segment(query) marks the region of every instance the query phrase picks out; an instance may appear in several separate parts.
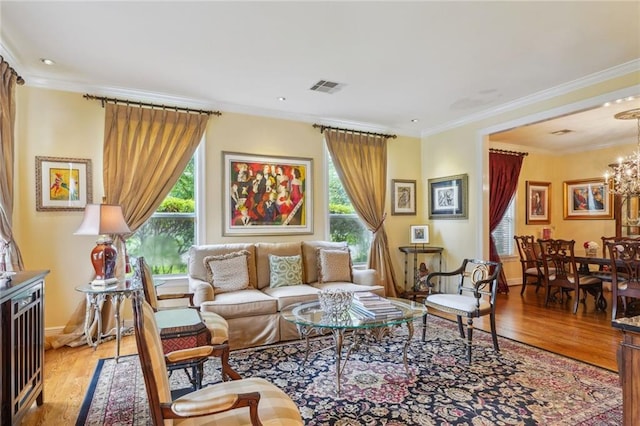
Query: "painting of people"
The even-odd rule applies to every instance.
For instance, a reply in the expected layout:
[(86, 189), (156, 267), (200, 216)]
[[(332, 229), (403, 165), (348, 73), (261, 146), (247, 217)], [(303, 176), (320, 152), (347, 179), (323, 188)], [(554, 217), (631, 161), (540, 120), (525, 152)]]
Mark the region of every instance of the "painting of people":
[(224, 153), (226, 191), (224, 196), (225, 216), (225, 235), (248, 234), (311, 233), (310, 217), (311, 207), (311, 159), (287, 158), (231, 153)]
[(526, 216), (526, 224), (550, 224), (550, 217), (551, 183), (547, 182), (537, 182), (527, 181), (526, 184), (527, 203)]
[(608, 184), (601, 178), (596, 178), (576, 181), (568, 181), (564, 183), (565, 187), (564, 202), (565, 200), (565, 219), (597, 219), (612, 218), (613, 213), (612, 202)]

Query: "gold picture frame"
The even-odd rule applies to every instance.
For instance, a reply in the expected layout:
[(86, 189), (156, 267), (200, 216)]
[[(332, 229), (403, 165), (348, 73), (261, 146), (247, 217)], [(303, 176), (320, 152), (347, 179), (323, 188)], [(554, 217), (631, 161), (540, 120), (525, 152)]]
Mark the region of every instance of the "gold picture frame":
[(93, 196), (92, 187), (92, 176), (91, 159), (56, 157), (36, 156), (36, 211), (68, 211), (83, 210), (87, 204), (92, 203)]
[(391, 215), (416, 215), (416, 180), (408, 180), (392, 179), (392, 204)]
[(550, 224), (551, 220), (551, 182), (546, 182), (526, 181), (526, 224)]
[(563, 207), (564, 219), (569, 220), (602, 219), (613, 219), (614, 215), (614, 198), (610, 188), (610, 184), (603, 178), (591, 178), (587, 179), (566, 181), (562, 182), (564, 187), (563, 194)]

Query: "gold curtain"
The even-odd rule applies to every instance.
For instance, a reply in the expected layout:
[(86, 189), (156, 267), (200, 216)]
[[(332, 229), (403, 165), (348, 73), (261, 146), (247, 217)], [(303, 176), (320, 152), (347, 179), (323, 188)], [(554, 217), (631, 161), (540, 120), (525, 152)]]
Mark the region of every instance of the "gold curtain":
[(15, 87), (19, 78), (15, 72), (0, 55), (0, 177), (0, 270), (6, 269), (20, 271), (24, 269), (24, 265), (21, 253), (12, 233), (12, 219), (14, 204), (14, 152), (15, 139), (14, 131), (16, 110), (15, 101)]
[[(207, 114), (180, 112), (174, 110), (150, 108), (135, 105), (106, 103), (105, 136), (103, 151), (103, 172), (105, 196), (107, 204), (117, 204), (122, 206), (124, 217), (132, 232), (136, 231), (156, 210), (182, 174), (186, 165), (194, 153), (205, 131), (209, 116)], [(63, 335), (47, 340), (53, 348), (63, 345), (76, 346), (84, 343), (84, 321), (86, 305), (86, 299), (76, 310), (65, 328)], [(113, 333), (115, 325), (113, 304), (109, 298), (101, 306), (101, 315), (104, 334)], [(125, 253), (124, 240), (119, 236), (113, 241), (118, 253)], [(124, 256), (118, 256), (119, 263), (116, 269), (122, 272)], [(97, 324), (95, 320), (91, 326), (90, 333), (97, 334)]]
[(388, 243), (384, 225), (386, 215), (384, 211), (386, 188), (387, 162), (387, 138), (382, 136), (348, 132), (334, 129), (325, 129), (324, 134), (328, 149), (337, 172), (348, 195), (358, 215), (372, 233), (372, 241), (369, 254), (368, 267), (377, 270), (385, 287), (387, 296), (393, 297), (403, 290), (397, 286), (388, 248)]

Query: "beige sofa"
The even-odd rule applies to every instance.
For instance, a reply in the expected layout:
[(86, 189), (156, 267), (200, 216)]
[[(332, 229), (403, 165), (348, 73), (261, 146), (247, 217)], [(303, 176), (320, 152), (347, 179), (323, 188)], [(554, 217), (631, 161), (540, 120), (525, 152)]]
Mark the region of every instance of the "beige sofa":
[[(316, 300), (318, 292), (323, 289), (334, 288), (346, 289), (354, 292), (369, 291), (385, 296), (385, 288), (379, 284), (377, 271), (369, 269), (351, 269), (351, 281), (329, 281), (318, 279), (320, 250), (331, 250), (322, 254), (325, 261), (327, 253), (334, 253), (338, 250), (348, 251), (346, 244), (321, 241), (303, 241), (299, 242), (204, 245), (190, 247), (188, 277), (190, 290), (194, 295), (194, 304), (203, 311), (214, 312), (224, 317), (229, 323), (229, 342), (232, 349), (236, 349), (268, 344), (300, 338), (294, 325), (282, 319), (279, 312), (285, 307), (295, 303)], [(220, 293), (215, 293), (211, 275), (211, 267), (205, 264), (205, 259), (220, 258), (245, 252), (249, 254), (246, 257), (248, 277), (248, 288)], [(302, 265), (302, 283), (277, 287), (270, 286), (270, 255), (279, 256), (300, 256)], [(326, 274), (327, 266), (323, 264)]]

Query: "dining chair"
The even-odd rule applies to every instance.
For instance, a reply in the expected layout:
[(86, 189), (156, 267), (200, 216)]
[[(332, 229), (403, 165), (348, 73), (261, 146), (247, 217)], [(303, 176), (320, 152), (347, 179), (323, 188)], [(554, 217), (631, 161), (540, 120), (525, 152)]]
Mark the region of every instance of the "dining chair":
[(151, 418), (154, 425), (171, 424), (178, 425), (211, 424), (230, 426), (247, 425), (270, 425), (293, 426), (303, 425), (298, 406), (280, 389), (263, 378), (249, 378), (216, 383), (191, 392), (174, 400), (172, 396), (167, 370), (167, 361), (209, 350), (209, 347), (197, 347), (168, 354), (164, 354), (153, 308), (145, 301), (140, 293), (135, 293), (132, 298), (136, 343), (141, 367), (143, 374)]
[[(582, 301), (586, 306), (586, 294), (593, 294), (597, 310), (604, 310), (606, 306), (606, 301), (603, 296), (602, 279), (592, 275), (580, 274), (576, 263), (574, 251), (575, 241), (560, 239), (538, 239), (543, 267), (544, 282), (546, 291), (545, 306), (547, 306), (556, 293), (552, 296), (551, 287), (559, 288), (561, 303), (567, 291), (574, 291), (575, 300), (573, 306), (573, 314), (577, 313), (578, 302)], [(581, 300), (580, 295), (584, 296)]]
[[(502, 268), (502, 263), (498, 262), (470, 259), (464, 259), (460, 267), (455, 270), (447, 272), (432, 272), (427, 277), (427, 282), (431, 284), (440, 277), (454, 277), (458, 282), (456, 294), (438, 293), (427, 296), (424, 302), (428, 312), (423, 317), (423, 327), (422, 342), (426, 340), (426, 331), (427, 317), (430, 309), (456, 315), (460, 337), (464, 339), (466, 334), (466, 350), (467, 360), (470, 365), (472, 358), (472, 346), (473, 318), (489, 315), (494, 350), (499, 353), (495, 319), (495, 304), (497, 289), (497, 280)], [(467, 319), (466, 324), (466, 333), (462, 321), (463, 316)]]
[[(219, 315), (212, 312), (201, 312), (194, 306), (161, 308), (158, 301), (165, 300), (186, 299), (193, 301), (192, 293), (173, 293), (158, 295), (156, 289), (151, 269), (142, 255), (135, 260), (136, 272), (141, 283), (145, 299), (156, 314), (156, 322), (160, 322), (166, 330), (161, 330), (161, 337), (164, 341), (165, 351), (172, 351), (182, 346), (186, 347), (195, 345), (198, 340), (193, 336), (198, 334), (197, 324), (202, 324), (208, 333), (207, 340), (211, 347), (211, 352), (209, 356), (219, 357), (221, 364), (221, 374), (224, 381), (229, 379), (236, 380), (242, 378), (229, 364), (229, 356), (230, 350), (228, 342), (229, 336), (227, 321)], [(202, 383), (203, 366), (204, 360), (194, 360), (185, 365), (185, 361), (178, 363), (168, 363), (169, 370), (183, 369), (191, 367), (193, 374), (190, 378), (196, 389), (200, 388)], [(190, 336), (182, 340), (173, 338), (177, 335)], [(162, 333), (169, 330), (177, 330), (177, 333)]]
[(623, 302), (623, 316), (627, 315), (627, 298), (631, 298), (640, 299), (640, 240), (624, 239), (618, 241), (608, 242), (607, 247), (611, 261), (612, 269), (612, 320), (616, 320), (618, 307), (618, 298)]
[(514, 236), (519, 253), (522, 272), (522, 286), (520, 294), (523, 295), (527, 285), (531, 278), (535, 279), (536, 289), (536, 294), (543, 283), (543, 277), (542, 266), (539, 254), (539, 247), (533, 235), (522, 235), (520, 236)]

